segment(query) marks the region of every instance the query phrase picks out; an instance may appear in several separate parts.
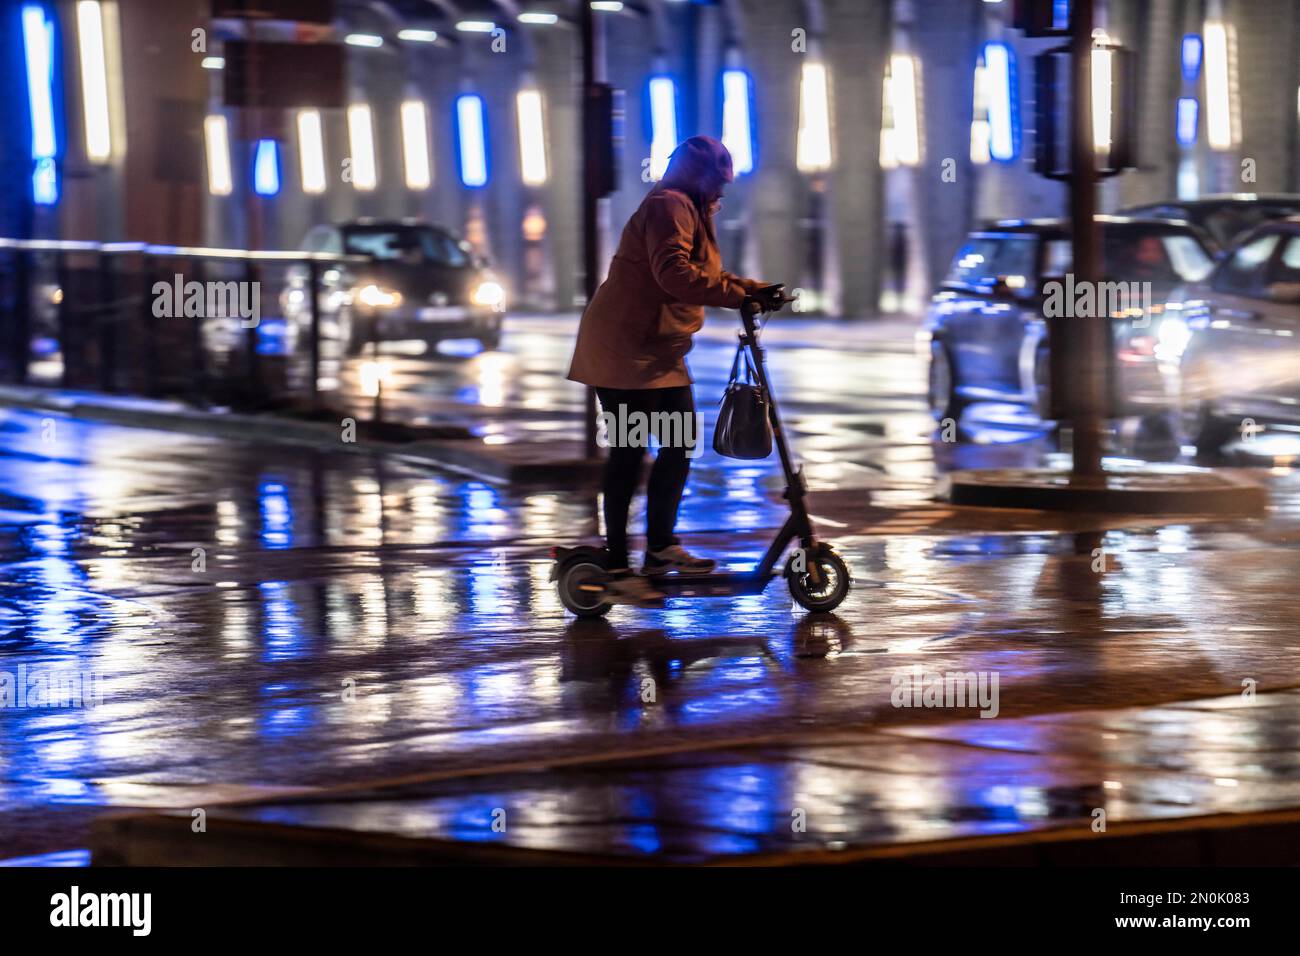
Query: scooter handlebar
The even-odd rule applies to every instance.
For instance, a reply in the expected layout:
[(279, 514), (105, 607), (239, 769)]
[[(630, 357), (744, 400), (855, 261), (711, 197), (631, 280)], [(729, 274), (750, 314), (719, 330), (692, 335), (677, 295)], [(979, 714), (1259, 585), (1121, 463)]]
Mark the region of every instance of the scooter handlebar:
[(752, 318), (762, 313), (769, 313), (778, 311), (786, 305), (796, 300), (797, 296), (785, 296), (783, 284), (773, 284), (758, 290), (758, 294), (749, 296), (745, 299), (741, 307), (742, 313), (746, 316)]

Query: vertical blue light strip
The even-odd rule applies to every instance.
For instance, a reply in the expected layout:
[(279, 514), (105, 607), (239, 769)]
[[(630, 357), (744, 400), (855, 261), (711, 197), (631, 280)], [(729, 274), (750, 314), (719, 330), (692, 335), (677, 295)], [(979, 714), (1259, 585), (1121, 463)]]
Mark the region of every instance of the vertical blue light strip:
[(483, 99), (475, 94), (463, 94), (456, 99), (456, 108), (461, 180), (466, 187), (477, 188), (486, 185), (488, 178), (488, 168)]
[(56, 167), (54, 160), (57, 150), (53, 88), (54, 29), (42, 7), (34, 4), (22, 8), (22, 22), (32, 134), (31, 150), (35, 165), (33, 176), (33, 197), (38, 204), (50, 205), (56, 203), (58, 196)]
[(1184, 146), (1192, 146), (1197, 140), (1199, 105), (1198, 100), (1192, 97), (1183, 97), (1178, 100), (1177, 107), (1177, 119), (1176, 138), (1179, 145)]
[(1020, 141), (1018, 92), (1014, 52), (1007, 43), (994, 41), (985, 44), (983, 49), (989, 95), (990, 157), (1001, 162), (1012, 162), (1019, 153)]
[(257, 194), (265, 196), (275, 196), (280, 190), (280, 176), (277, 145), (274, 140), (262, 139), (257, 142), (254, 166), (254, 189)]
[(1182, 38), (1181, 51), (1182, 73), (1185, 80), (1189, 82), (1195, 82), (1198, 78), (1202, 62), (1203, 46), (1201, 37), (1197, 34), (1187, 34)]

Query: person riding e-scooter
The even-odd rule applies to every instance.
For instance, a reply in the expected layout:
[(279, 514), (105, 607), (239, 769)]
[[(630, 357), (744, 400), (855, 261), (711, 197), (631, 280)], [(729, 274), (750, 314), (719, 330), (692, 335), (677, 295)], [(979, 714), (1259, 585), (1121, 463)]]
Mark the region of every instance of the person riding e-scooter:
[[(737, 309), (751, 296), (765, 309), (778, 308), (783, 301), (780, 287), (723, 271), (713, 222), (726, 184), (734, 180), (731, 156), (722, 143), (708, 136), (691, 136), (672, 151), (664, 177), (650, 191), (626, 225), (606, 277), (582, 315), (568, 379), (595, 387), (603, 410), (613, 415), (639, 413), (650, 421), (667, 421), (651, 415), (695, 416), (692, 379), (684, 359), (704, 321), (704, 306)], [(647, 444), (630, 442), (620, 445), (611, 434), (603, 488), (610, 575), (605, 597), (609, 603), (634, 604), (656, 603), (665, 597), (644, 575), (668, 572), (709, 573), (717, 562), (689, 554), (674, 534), (680, 502), (689, 471), (691, 446), (661, 440), (647, 488), (647, 545), (640, 576), (631, 573), (627, 534), (629, 509)], [(695, 430), (678, 429), (680, 435), (698, 435)]]

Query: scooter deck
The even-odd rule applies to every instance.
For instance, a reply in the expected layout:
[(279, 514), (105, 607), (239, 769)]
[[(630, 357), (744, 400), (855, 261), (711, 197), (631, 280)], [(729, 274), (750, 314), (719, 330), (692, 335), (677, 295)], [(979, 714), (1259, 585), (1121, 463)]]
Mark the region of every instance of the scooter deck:
[(763, 576), (752, 573), (724, 572), (716, 572), (707, 574), (687, 574), (673, 573), (650, 576), (648, 580), (670, 597), (679, 596), (723, 596), (761, 593), (772, 580), (779, 575), (775, 572)]

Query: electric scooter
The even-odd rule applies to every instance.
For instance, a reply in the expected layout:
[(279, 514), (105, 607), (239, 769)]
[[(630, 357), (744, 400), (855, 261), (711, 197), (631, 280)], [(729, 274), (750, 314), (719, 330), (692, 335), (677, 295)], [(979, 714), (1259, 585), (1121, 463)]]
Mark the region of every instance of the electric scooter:
[[(760, 594), (777, 575), (784, 575), (794, 601), (811, 612), (828, 612), (839, 606), (848, 594), (851, 576), (843, 559), (826, 543), (817, 539), (806, 505), (807, 490), (801, 469), (794, 466), (774, 396), (768, 379), (760, 337), (761, 325), (756, 321), (762, 310), (758, 302), (748, 298), (740, 310), (743, 329), (739, 334), (740, 345), (748, 350), (764, 400), (786, 483), (785, 496), (791, 512), (755, 569), (749, 572), (716, 571), (705, 574), (666, 573), (650, 576), (650, 581), (669, 598), (721, 597)], [(604, 597), (609, 555), (605, 548), (593, 546), (561, 547), (552, 548), (553, 565), (549, 579), (555, 582), (562, 605), (578, 617), (589, 618), (605, 615), (612, 606)], [(788, 546), (797, 540), (800, 545), (791, 554), (780, 573), (776, 569)]]

